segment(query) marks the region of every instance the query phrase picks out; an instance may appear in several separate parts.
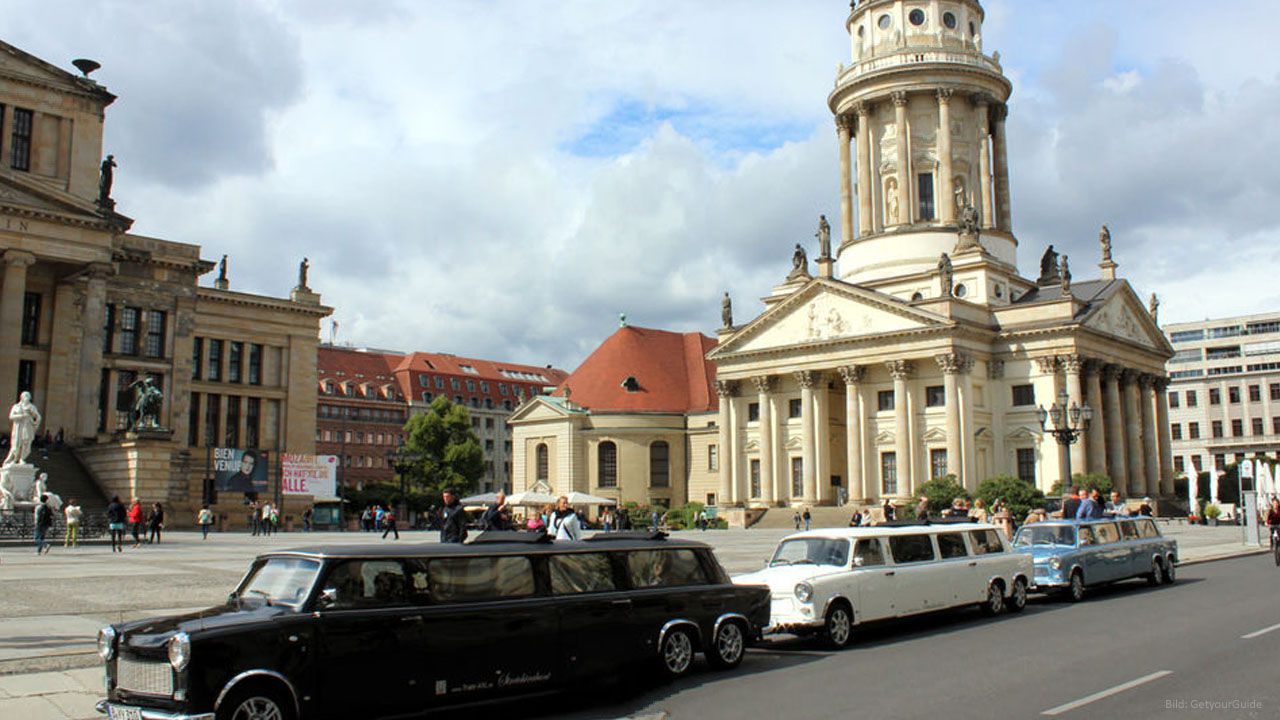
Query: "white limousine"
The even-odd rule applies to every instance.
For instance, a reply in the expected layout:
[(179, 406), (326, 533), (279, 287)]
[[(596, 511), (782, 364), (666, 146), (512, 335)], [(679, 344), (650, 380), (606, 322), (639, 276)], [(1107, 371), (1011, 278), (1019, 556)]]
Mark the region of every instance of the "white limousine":
[(978, 603), (988, 614), (1023, 610), (1033, 566), (1029, 555), (1013, 552), (1004, 536), (991, 524), (949, 523), (943, 524), (812, 530), (784, 537), (763, 570), (733, 578), (735, 583), (770, 586), (772, 597), (769, 633), (817, 634), (830, 646), (841, 648), (851, 640), (853, 626), (870, 621), (901, 617)]

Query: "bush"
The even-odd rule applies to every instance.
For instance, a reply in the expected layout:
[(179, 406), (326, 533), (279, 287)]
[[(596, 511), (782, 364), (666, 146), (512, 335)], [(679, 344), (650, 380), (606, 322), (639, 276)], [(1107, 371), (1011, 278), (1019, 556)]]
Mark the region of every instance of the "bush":
[(1216, 504), (1210, 504), (1205, 506), (1203, 515), (1206, 519), (1215, 520), (1221, 516), (1222, 512), (1221, 508)]
[(992, 508), (996, 499), (1002, 500), (1015, 523), (1020, 523), (1033, 508), (1043, 507), (1044, 494), (1032, 485), (1013, 476), (1001, 475), (984, 481), (978, 486), (976, 494), (988, 508)]
[[(1072, 476), (1072, 486), (1083, 488), (1091, 492), (1096, 489), (1104, 499), (1109, 497), (1110, 492), (1114, 489), (1114, 484), (1110, 477), (1103, 473), (1093, 473), (1083, 474), (1077, 473)], [(1051, 485), (1049, 493), (1051, 497), (1061, 496), (1065, 491), (1060, 480)]]
[(921, 495), (928, 497), (931, 515), (939, 515), (944, 510), (950, 507), (956, 498), (971, 499), (970, 495), (953, 474), (949, 474), (942, 477), (931, 480), (920, 486), (915, 497), (915, 503), (919, 502)]

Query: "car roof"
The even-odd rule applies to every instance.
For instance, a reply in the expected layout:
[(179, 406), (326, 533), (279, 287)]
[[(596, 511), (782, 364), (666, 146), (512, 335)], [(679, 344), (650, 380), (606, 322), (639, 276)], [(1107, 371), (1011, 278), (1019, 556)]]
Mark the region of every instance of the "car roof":
[(320, 545), (283, 549), (260, 554), (259, 558), (279, 557), (283, 556), (346, 559), (359, 558), (436, 557), (547, 554), (557, 554), (569, 552), (587, 552), (672, 549), (689, 549), (710, 548), (705, 543), (686, 540), (669, 540), (620, 539), (605, 541), (580, 540), (537, 543), (512, 542), (467, 544), (430, 542), (407, 544)]
[(1127, 521), (1132, 522), (1142, 520), (1152, 520), (1152, 518), (1144, 516), (1136, 517), (1122, 517), (1079, 519), (1050, 519), (1022, 526), (1023, 527), (1050, 526), (1071, 526), (1088, 525), (1112, 522), (1122, 522)]
[(783, 540), (802, 538), (834, 538), (849, 539), (909, 535), (915, 535), (923, 533), (997, 529), (989, 523), (949, 523), (900, 525), (818, 529), (787, 535)]

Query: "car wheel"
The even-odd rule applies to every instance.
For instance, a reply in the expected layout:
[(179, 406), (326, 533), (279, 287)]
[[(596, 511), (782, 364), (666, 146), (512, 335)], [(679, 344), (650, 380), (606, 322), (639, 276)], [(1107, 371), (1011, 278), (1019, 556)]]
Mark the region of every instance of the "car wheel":
[(822, 637), (826, 645), (834, 649), (842, 649), (848, 645), (852, 637), (852, 615), (847, 605), (843, 602), (836, 602), (828, 612), (822, 630)]
[(1163, 565), (1163, 582), (1166, 584), (1173, 584), (1176, 580), (1176, 563), (1171, 559), (1166, 559)]
[(722, 623), (716, 633), (710, 648), (706, 654), (709, 663), (717, 669), (725, 670), (734, 668), (740, 664), (745, 654), (746, 644), (746, 636), (740, 623), (732, 621), (727, 621)]
[(994, 616), (1003, 612), (1005, 608), (1005, 601), (1002, 589), (999, 583), (993, 581), (989, 584), (986, 601), (982, 605), (983, 613), (989, 616)]
[(283, 693), (267, 685), (258, 684), (233, 690), (218, 707), (217, 720), (295, 720), (293, 708)]
[(1072, 602), (1079, 602), (1083, 600), (1085, 596), (1085, 586), (1081, 573), (1077, 571), (1072, 573), (1069, 586), (1067, 592), (1068, 599)]
[(1021, 578), (1017, 578), (1014, 582), (1013, 590), (1010, 596), (1006, 601), (1006, 609), (1012, 612), (1020, 612), (1026, 607), (1028, 590), (1026, 581)]
[(1151, 570), (1145, 577), (1150, 586), (1157, 586), (1163, 583), (1164, 573), (1160, 559), (1153, 559)]
[(675, 679), (688, 673), (692, 665), (694, 656), (694, 642), (687, 628), (678, 627), (669, 631), (663, 638), (660, 649), (659, 666), (665, 677), (669, 679)]

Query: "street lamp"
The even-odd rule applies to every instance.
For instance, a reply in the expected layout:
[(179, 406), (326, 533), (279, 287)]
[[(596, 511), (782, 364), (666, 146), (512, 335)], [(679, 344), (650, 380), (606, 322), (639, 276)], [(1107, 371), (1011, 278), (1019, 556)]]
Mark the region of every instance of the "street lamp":
[(1070, 485), (1072, 474), (1070, 451), (1070, 446), (1079, 440), (1082, 433), (1087, 431), (1092, 419), (1093, 409), (1086, 403), (1081, 405), (1071, 401), (1067, 392), (1064, 388), (1058, 395), (1057, 400), (1047, 412), (1042, 405), (1037, 407), (1037, 415), (1043, 432), (1052, 434), (1063, 449), (1063, 453), (1066, 459), (1066, 478), (1064, 482), (1064, 488)]
[(400, 483), (400, 509), (401, 517), (408, 521), (407, 502), (407, 481), (405, 473), (414, 463), (421, 459), (421, 453), (409, 451), (400, 448), (388, 451), (386, 455), (388, 463), (399, 477)]

